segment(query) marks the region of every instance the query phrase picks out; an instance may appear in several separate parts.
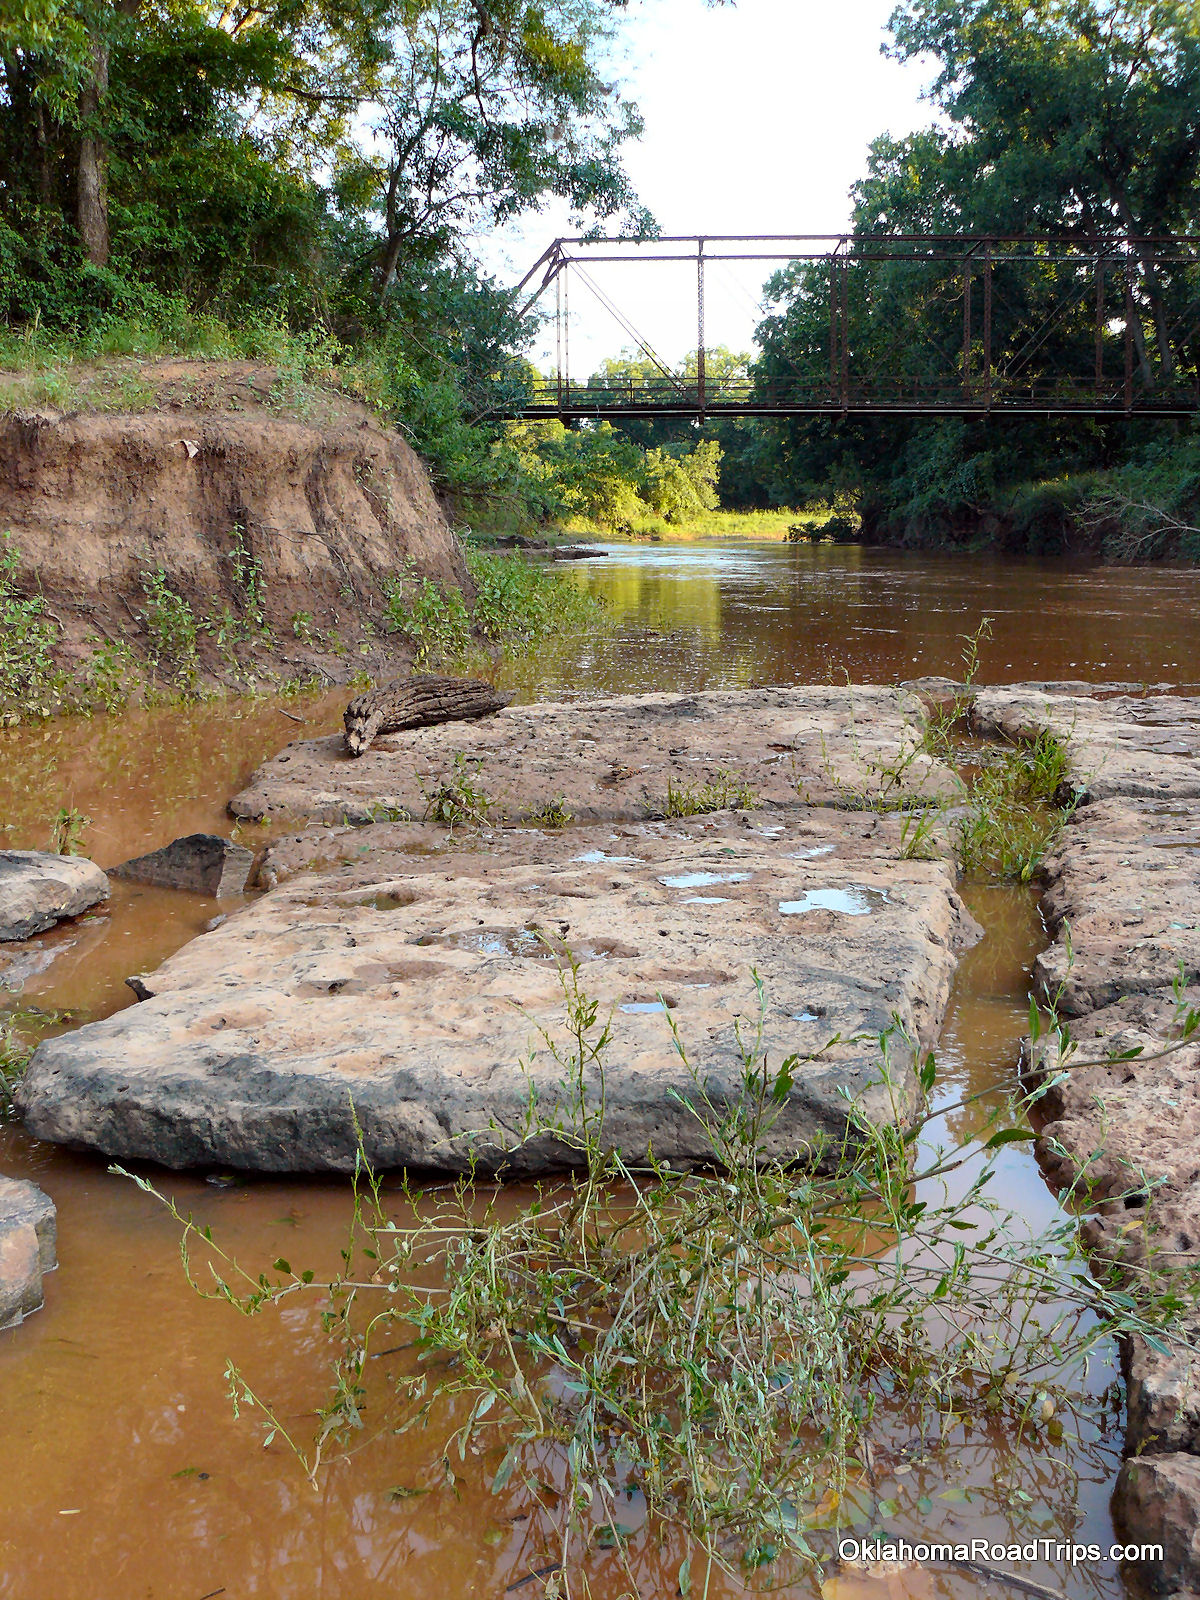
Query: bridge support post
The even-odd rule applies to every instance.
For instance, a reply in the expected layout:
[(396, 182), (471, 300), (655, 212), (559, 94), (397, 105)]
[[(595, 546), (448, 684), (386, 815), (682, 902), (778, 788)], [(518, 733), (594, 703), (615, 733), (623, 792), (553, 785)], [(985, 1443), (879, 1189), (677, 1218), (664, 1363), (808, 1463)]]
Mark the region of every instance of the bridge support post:
[(706, 412), (705, 305), (705, 262), (704, 257), (705, 239), (701, 236), (697, 241), (697, 324), (698, 330), (697, 353), (697, 376), (699, 421), (704, 424)]
[(849, 333), (848, 304), (848, 262), (843, 256), (840, 260), (841, 341), (840, 354), (840, 368), (841, 402), (843, 414), (848, 413), (849, 399)]
[(971, 399), (971, 342), (972, 320), (972, 286), (971, 263), (969, 257), (964, 260), (963, 273), (964, 301), (962, 370), (962, 380), (964, 399)]
[(990, 411), (992, 390), (992, 258), (989, 244), (985, 249), (983, 273), (983, 374), (985, 411)]

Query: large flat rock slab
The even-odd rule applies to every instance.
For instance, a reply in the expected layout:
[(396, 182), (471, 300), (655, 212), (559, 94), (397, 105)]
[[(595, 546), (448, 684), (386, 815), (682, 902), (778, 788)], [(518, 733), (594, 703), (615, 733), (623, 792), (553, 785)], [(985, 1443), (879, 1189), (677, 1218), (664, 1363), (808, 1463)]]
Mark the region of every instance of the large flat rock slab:
[(519, 822), (560, 797), (577, 823), (642, 819), (665, 815), (669, 783), (694, 791), (734, 773), (764, 806), (895, 804), (906, 795), (950, 796), (958, 790), (951, 770), (921, 750), (925, 713), (919, 696), (898, 688), (820, 686), (619, 697), (576, 704), (538, 704), (507, 708), (482, 722), (417, 729), (382, 737), (359, 759), (347, 755), (341, 735), (292, 743), (258, 770), (229, 808), (238, 818), (291, 818), (328, 824), (372, 822), (398, 815), (420, 819), (431, 793), (454, 776), (456, 757), (482, 764), (468, 775), (490, 797), (492, 821)]
[[(951, 864), (898, 860), (898, 819), (813, 812), (765, 820), (762, 813), (549, 835), (514, 830), (451, 852), (372, 851), (359, 865), (295, 877), (184, 948), (144, 981), (152, 999), (40, 1045), (18, 1094), (30, 1131), (42, 1138), (178, 1167), (215, 1163), (263, 1171), (350, 1170), (355, 1162), (355, 1117), (374, 1165), (536, 1174), (578, 1161), (572, 1142), (551, 1130), (524, 1138), (531, 1089), (544, 1119), (570, 1119), (570, 1045), (561, 961), (568, 951), (613, 1035), (605, 1054), (605, 1141), (636, 1163), (649, 1154), (692, 1165), (711, 1160), (711, 1144), (689, 1107), (704, 1089), (717, 1107), (741, 1097), (745, 1065), (737, 1034), (753, 1049), (760, 1018), (754, 971), (766, 996), (760, 1044), (772, 1072), (794, 1053), (793, 1081), (762, 1154), (788, 1158), (845, 1133), (851, 1102), (875, 1121), (903, 1120), (915, 1101), (915, 1054), (936, 1042), (959, 946), (979, 934), (955, 893)], [(599, 1075), (588, 1064), (583, 1082), (590, 1107), (599, 1104)], [(690, 1071), (678, 1053), (660, 995), (689, 1057)], [(881, 1086), (883, 1034), (894, 1088)]]
[(0, 1176), (0, 1328), (8, 1327), (40, 1308), (43, 1302), (43, 1276), (56, 1266), (56, 1211), (50, 1199), (31, 1182)]
[(1025, 686), (977, 690), (971, 709), (972, 728), (982, 735), (1024, 741), (1047, 729), (1069, 745), (1070, 783), (1085, 802), (1119, 796), (1158, 799), (1200, 799), (1200, 697), (1161, 695), (1100, 697), (1092, 695), (1049, 693)]
[(1112, 799), (1089, 806), (1074, 814), (1053, 857), (1043, 865), (1049, 885), (1042, 908), (1056, 939), (1036, 960), (1035, 975), (1048, 995), (1059, 994), (1062, 1012), (1075, 1016), (1113, 1003), (1125, 994), (1168, 990), (1181, 972), (1188, 983), (1200, 976), (1200, 802)]
[(23, 940), (48, 929), (61, 919), (79, 915), (109, 897), (108, 879), (100, 867), (83, 857), (36, 851), (0, 850), (0, 941)]

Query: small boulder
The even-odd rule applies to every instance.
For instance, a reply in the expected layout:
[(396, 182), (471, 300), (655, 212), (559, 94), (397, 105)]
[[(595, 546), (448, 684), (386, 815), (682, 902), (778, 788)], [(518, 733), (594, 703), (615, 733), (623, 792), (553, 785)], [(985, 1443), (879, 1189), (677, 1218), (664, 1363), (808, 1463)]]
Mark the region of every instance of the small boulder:
[(56, 1266), (56, 1211), (50, 1199), (31, 1182), (0, 1177), (0, 1329), (19, 1322), (26, 1316), (43, 1304), (42, 1276)]
[(173, 841), (161, 849), (130, 859), (111, 869), (112, 876), (159, 886), (190, 891), (216, 898), (244, 893), (254, 860), (253, 852), (219, 835), (196, 833)]
[(61, 919), (79, 915), (109, 896), (109, 885), (105, 872), (93, 862), (83, 857), (36, 851), (1, 850), (0, 855), (0, 941), (22, 940), (48, 929)]
[(1200, 1587), (1200, 1459), (1186, 1452), (1135, 1456), (1126, 1461), (1119, 1476), (1113, 1500), (1114, 1518), (1127, 1540), (1159, 1546), (1162, 1554), (1131, 1564), (1142, 1590), (1153, 1595), (1170, 1595)]

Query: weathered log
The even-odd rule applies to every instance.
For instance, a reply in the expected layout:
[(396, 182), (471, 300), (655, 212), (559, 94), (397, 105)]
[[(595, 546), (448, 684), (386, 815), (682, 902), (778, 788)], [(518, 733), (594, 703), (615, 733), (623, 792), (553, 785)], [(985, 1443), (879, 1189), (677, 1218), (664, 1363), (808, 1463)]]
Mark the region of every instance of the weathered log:
[(350, 755), (362, 756), (377, 735), (456, 720), (472, 720), (493, 714), (509, 705), (512, 694), (498, 691), (484, 681), (425, 674), (417, 674), (371, 690), (352, 701), (344, 712), (345, 742)]

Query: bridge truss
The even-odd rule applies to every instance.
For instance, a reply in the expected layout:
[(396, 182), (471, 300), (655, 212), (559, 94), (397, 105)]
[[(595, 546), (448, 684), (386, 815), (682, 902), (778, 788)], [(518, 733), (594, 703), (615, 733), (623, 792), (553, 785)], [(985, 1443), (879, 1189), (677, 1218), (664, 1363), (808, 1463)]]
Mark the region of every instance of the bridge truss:
[[(649, 240), (556, 238), (518, 285), (528, 312), (554, 292), (556, 371), (537, 380), (507, 414), (534, 419), (759, 416), (836, 417), (984, 416), (1181, 417), (1200, 414), (1200, 239), (1132, 236), (929, 235), (825, 235), (667, 236)], [(715, 263), (761, 263), (787, 275), (778, 317), (801, 317), (787, 340), (771, 341), (754, 374), (714, 373), (706, 346), (706, 273)], [(671, 369), (591, 274), (596, 266), (634, 262), (694, 265), (697, 344), (693, 370), (684, 375)], [(571, 286), (596, 299), (642, 356), (643, 375), (624, 383), (580, 382), (570, 368)]]

